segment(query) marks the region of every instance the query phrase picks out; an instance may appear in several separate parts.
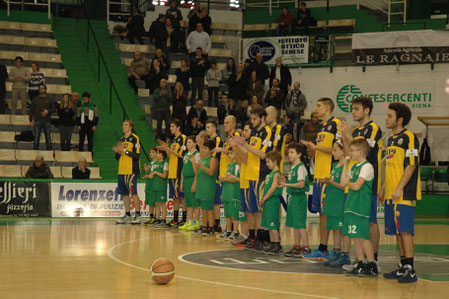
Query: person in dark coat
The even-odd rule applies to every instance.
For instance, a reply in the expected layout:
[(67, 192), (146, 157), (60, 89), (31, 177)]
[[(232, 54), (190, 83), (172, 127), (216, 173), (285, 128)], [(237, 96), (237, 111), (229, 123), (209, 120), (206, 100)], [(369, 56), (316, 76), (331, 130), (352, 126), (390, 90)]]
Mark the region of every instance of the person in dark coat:
[(6, 104), (5, 100), (6, 94), (6, 81), (8, 77), (6, 66), (2, 64), (0, 64), (0, 114), (5, 114), (6, 110)]
[(131, 18), (128, 19), (128, 22), (126, 26), (128, 31), (127, 37), (132, 45), (133, 43), (134, 45), (134, 38), (136, 38), (139, 43), (143, 45), (143, 38), (142, 38), (145, 34), (144, 22), (144, 18), (139, 10), (136, 10)]
[(71, 144), (71, 138), (73, 130), (75, 123), (75, 118), (77, 107), (72, 104), (74, 103), (70, 100), (71, 95), (65, 94), (62, 99), (59, 105), (57, 105), (57, 113), (59, 117), (58, 123), (59, 125), (61, 148), (62, 151), (69, 151)]
[(177, 27), (179, 28), (181, 24), (180, 23), (183, 19), (182, 13), (181, 12), (177, 7), (177, 2), (175, 1), (171, 1), (170, 3), (170, 7), (166, 12), (166, 17), (171, 19), (172, 21), (173, 26)]
[(244, 69), (243, 64), (240, 63), (237, 67), (237, 71), (234, 73), (232, 73), (226, 83), (229, 87), (229, 98), (233, 99), (237, 101), (243, 101), (246, 97), (246, 90), (248, 81), (247, 80), (243, 71)]
[(81, 158), (78, 163), (78, 166), (73, 168), (72, 171), (72, 179), (82, 179), (86, 180), (90, 179), (91, 170), (86, 167), (87, 162), (85, 158)]
[(274, 79), (272, 83), (272, 87), (267, 92), (264, 102), (266, 106), (273, 106), (278, 110), (282, 109), (284, 103), (285, 95), (283, 91), (279, 88), (279, 81), (278, 79)]
[(168, 37), (168, 33), (165, 24), (165, 15), (161, 14), (160, 14), (157, 20), (154, 21), (151, 25), (149, 31), (149, 35), (152, 42), (155, 46), (157, 48), (165, 49), (166, 43)]
[(93, 137), (97, 127), (99, 119), (98, 109), (96, 105), (92, 103), (90, 93), (84, 92), (82, 96), (82, 103), (78, 109), (76, 118), (77, 128), (79, 132), (79, 151), (84, 151), (84, 143), (87, 135), (88, 147), (88, 151), (91, 152), (93, 151)]
[(183, 86), (186, 93), (186, 95), (191, 88), (190, 84), (191, 72), (189, 68), (188, 60), (186, 59), (182, 59), (180, 68), (177, 68), (175, 72), (176, 78), (176, 82), (180, 82)]
[(292, 79), (291, 74), (289, 68), (283, 65), (281, 57), (277, 57), (276, 60), (276, 66), (271, 69), (270, 78), (270, 83), (269, 85), (271, 89), (272, 85), (272, 82), (275, 78), (279, 80), (280, 82), (279, 86), (281, 90), (283, 90), (285, 96), (288, 92), (289, 88), (290, 88), (292, 83)]
[(211, 34), (211, 24), (212, 22), (210, 17), (206, 8), (202, 8), (200, 12), (196, 14), (195, 13), (189, 21), (189, 33), (195, 30), (196, 30), (196, 26), (199, 22), (203, 24), (203, 30), (209, 34), (210, 36)]
[(203, 100), (198, 100), (195, 105), (191, 107), (188, 114), (187, 119), (190, 123), (194, 118), (197, 118), (199, 123), (198, 126), (201, 129), (205, 127), (206, 122), (208, 119), (208, 117), (206, 109), (204, 108), (204, 104)]
[(168, 79), (167, 73), (162, 69), (160, 65), (159, 60), (155, 59), (154, 59), (152, 63), (152, 67), (149, 73), (148, 80), (149, 80), (150, 94), (153, 94), (156, 89), (160, 87), (160, 83), (161, 79)]
[(205, 73), (209, 67), (209, 61), (203, 53), (202, 48), (197, 48), (195, 56), (191, 58), (190, 62), (190, 66), (192, 77), (192, 89), (191, 100), (193, 104), (196, 99), (203, 100), (204, 80)]
[(257, 53), (256, 58), (249, 66), (248, 66), (246, 74), (250, 74), (254, 71), (256, 72), (257, 78), (263, 85), (265, 84), (265, 80), (269, 78), (269, 69), (267, 65), (263, 62), (263, 58), (262, 53)]
[(168, 72), (170, 68), (170, 64), (167, 58), (164, 56), (163, 51), (161, 48), (157, 48), (159, 49), (156, 49), (156, 54), (152, 60), (152, 66), (154, 60), (158, 60), (160, 64), (160, 68), (165, 72), (167, 73)]
[(181, 121), (181, 131), (183, 131), (187, 117), (186, 109), (187, 101), (186, 97), (186, 93), (183, 86), (181, 82), (176, 82), (173, 93), (172, 94), (172, 100), (173, 106), (172, 117), (173, 119), (177, 119)]
[(44, 164), (44, 158), (41, 156), (36, 156), (35, 160), (31, 165), (27, 171), (25, 175), (25, 178), (38, 179), (50, 179), (54, 178), (54, 177), (49, 167), (45, 162)]
[(296, 27), (301, 27), (305, 28), (305, 33), (308, 33), (308, 30), (309, 26), (313, 26), (316, 25), (316, 21), (312, 16), (311, 12), (307, 7), (306, 3), (302, 2), (300, 5), (300, 8), (297, 13), (297, 20)]

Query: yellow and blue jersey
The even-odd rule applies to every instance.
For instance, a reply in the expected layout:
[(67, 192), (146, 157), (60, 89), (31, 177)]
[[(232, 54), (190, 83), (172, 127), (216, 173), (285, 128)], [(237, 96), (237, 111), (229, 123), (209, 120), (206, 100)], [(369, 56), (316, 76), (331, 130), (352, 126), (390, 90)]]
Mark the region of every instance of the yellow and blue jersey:
[[(316, 141), (316, 145), (327, 148), (332, 149), (333, 145), (337, 140), (341, 138), (341, 133), (338, 128), (338, 124), (342, 121), (332, 116), (330, 119), (320, 125)], [(331, 172), (331, 168), (333, 160), (332, 155), (317, 150), (315, 153), (315, 169), (314, 178), (317, 179), (326, 178), (330, 177)]]
[(283, 125), (279, 124), (276, 124), (272, 129), (272, 133), (273, 149), (280, 152), (282, 158), (280, 164), (280, 168), (281, 174), (283, 171), (283, 167), (285, 155), (286, 136), (286, 129)]
[[(169, 167), (168, 178), (170, 179), (174, 179), (181, 178), (182, 166), (182, 158), (180, 158), (174, 155), (170, 154), (169, 157)], [(174, 137), (170, 143), (170, 148), (182, 156), (186, 150), (186, 141), (187, 137), (183, 134), (181, 134), (176, 137)]]
[[(225, 177), (226, 171), (228, 166), (230, 162), (230, 160), (229, 156), (224, 153), (221, 153), (221, 156), (219, 160), (219, 176), (221, 177)], [(230, 147), (226, 139), (222, 146), (224, 149), (229, 150)], [(240, 134), (236, 131), (230, 136), (240, 136)]]
[[(255, 181), (264, 180), (266, 176), (270, 171), (266, 165), (265, 159), (261, 159), (252, 153), (248, 151), (246, 175), (246, 178), (251, 181)], [(249, 145), (263, 152), (266, 153), (270, 152), (273, 148), (272, 135), (272, 131), (269, 126), (265, 125), (260, 130), (254, 129), (251, 135)]]
[[(133, 133), (128, 136), (122, 136), (119, 141), (125, 148), (125, 151), (120, 154), (116, 154), (116, 158), (119, 160), (118, 173), (120, 175), (126, 175), (135, 174), (140, 175), (140, 138), (135, 134)], [(125, 153), (128, 152), (128, 154)]]

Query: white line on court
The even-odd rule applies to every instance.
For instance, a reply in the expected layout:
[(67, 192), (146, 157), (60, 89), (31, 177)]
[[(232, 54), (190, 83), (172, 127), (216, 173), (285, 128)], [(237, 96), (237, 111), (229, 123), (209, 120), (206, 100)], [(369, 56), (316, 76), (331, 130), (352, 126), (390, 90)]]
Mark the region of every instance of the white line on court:
[[(269, 289), (246, 286), (241, 285), (231, 284), (200, 279), (188, 277), (183, 276), (175, 275), (176, 278), (194, 281), (211, 284), (215, 285), (247, 289), (275, 293), (280, 294), (300, 296), (328, 299), (339, 299), (336, 297), (332, 297), (301, 293), (282, 291)], [(149, 271), (149, 269), (130, 264), (119, 259), (113, 255), (113, 251), (117, 248), (121, 246), (135, 242), (156, 238), (159, 238), (159, 236), (155, 237), (151, 237), (133, 240), (120, 243), (115, 245), (108, 249), (107, 254), (111, 259), (119, 263), (129, 267), (144, 271)], [(183, 233), (177, 233), (170, 236), (179, 235), (183, 235)]]

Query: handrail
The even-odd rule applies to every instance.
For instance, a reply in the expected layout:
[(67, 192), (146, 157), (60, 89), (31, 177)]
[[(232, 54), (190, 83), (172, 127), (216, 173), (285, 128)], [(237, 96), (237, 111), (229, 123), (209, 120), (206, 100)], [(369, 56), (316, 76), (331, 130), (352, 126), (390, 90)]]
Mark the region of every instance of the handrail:
[[(129, 119), (128, 115), (121, 99), (114, 84), (102, 52), (89, 18), (88, 15), (84, 0), (81, 1), (86, 18), (87, 22), (87, 43), (86, 41), (87, 46), (86, 51), (89, 52), (89, 34), (91, 31), (94, 42), (97, 48), (98, 53), (97, 76), (97, 82), (100, 81), (100, 69), (101, 65), (100, 62), (100, 58), (103, 64), (109, 79), (109, 114), (112, 114), (112, 91), (114, 91), (121, 108), (123, 112), (123, 119)], [(141, 141), (140, 142), (141, 150), (142, 150), (148, 161), (150, 161), (150, 158)], [(135, 129), (133, 131), (137, 133)]]
[(13, 4), (17, 4), (22, 6), (22, 10), (23, 12), (24, 5), (39, 6), (47, 6), (48, 8), (48, 18), (50, 21), (51, 17), (51, 0), (47, 0), (47, 3), (39, 3), (19, 1), (3, 0), (6, 2), (7, 6), (7, 15), (9, 18), (10, 14), (10, 5)]

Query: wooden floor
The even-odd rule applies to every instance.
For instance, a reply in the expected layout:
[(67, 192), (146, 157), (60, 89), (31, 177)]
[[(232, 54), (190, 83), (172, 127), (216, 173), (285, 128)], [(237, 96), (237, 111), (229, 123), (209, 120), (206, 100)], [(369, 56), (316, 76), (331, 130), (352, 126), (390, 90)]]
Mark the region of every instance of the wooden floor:
[[(32, 219), (0, 220), (0, 298), (163, 298), (333, 298), (449, 298), (449, 281), (434, 281), (421, 278), (417, 283), (404, 285), (382, 278), (360, 278), (337, 275), (306, 273), (287, 273), (221, 268), (183, 262), (179, 257), (191, 252), (228, 249), (241, 250), (229, 244), (211, 237), (202, 237), (171, 229), (157, 229), (140, 226), (116, 226), (113, 220), (95, 219), (70, 219), (66, 220)], [(449, 220), (423, 221), (416, 225), (416, 245), (425, 248), (441, 248), (445, 259), (449, 259)], [(148, 268), (153, 260), (162, 256), (170, 258), (176, 264), (176, 278), (167, 286), (157, 286), (150, 280)], [(309, 227), (311, 243), (316, 245), (318, 241), (318, 228), (316, 220), (311, 220)], [(381, 235), (382, 248), (394, 248), (394, 239)], [(282, 235), (283, 244), (292, 244), (292, 235), (284, 229)], [(291, 259), (291, 263), (302, 263), (296, 259)], [(449, 268), (441, 277), (449, 276)]]

